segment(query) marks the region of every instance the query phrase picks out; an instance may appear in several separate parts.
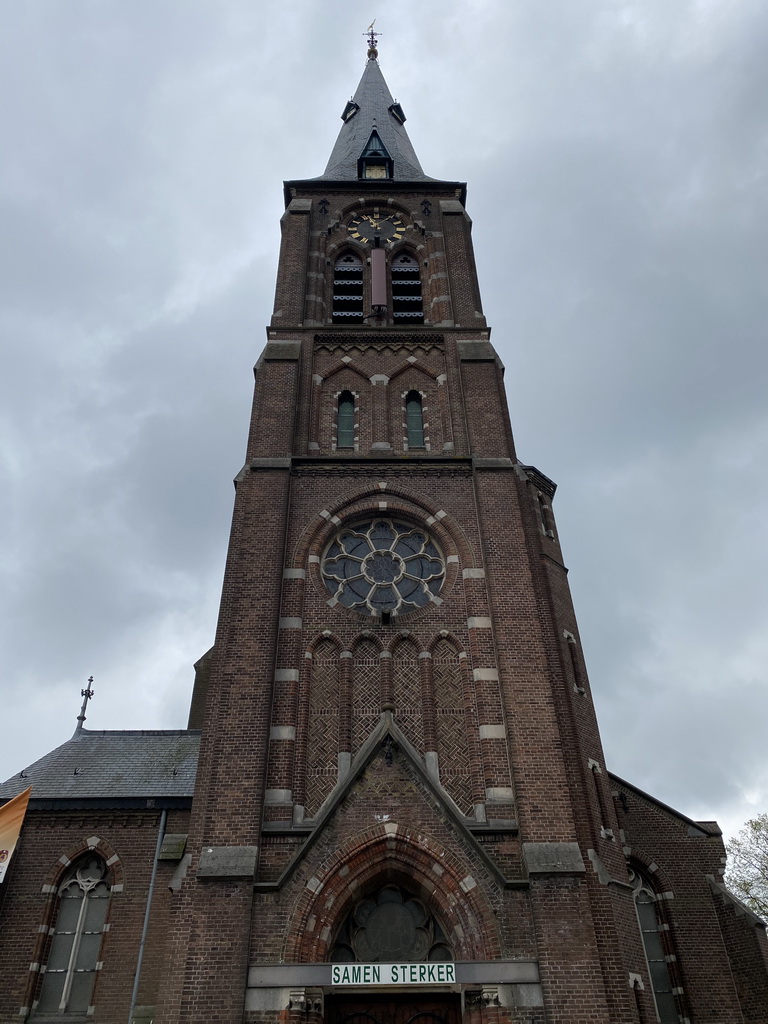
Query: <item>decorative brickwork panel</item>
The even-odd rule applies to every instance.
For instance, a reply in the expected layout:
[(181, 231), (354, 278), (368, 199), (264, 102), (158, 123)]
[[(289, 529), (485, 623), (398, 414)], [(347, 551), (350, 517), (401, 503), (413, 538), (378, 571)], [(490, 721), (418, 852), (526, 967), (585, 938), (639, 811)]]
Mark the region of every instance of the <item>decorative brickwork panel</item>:
[(441, 641), (435, 647), (432, 660), (437, 726), (438, 757), (441, 782), (463, 813), (468, 814), (472, 811), (472, 790), (467, 718), (464, 704), (461, 668), (456, 650), (446, 641)]
[(352, 754), (359, 750), (374, 727), (378, 717), (381, 700), (380, 696), (379, 669), (380, 662), (378, 647), (371, 640), (364, 640), (355, 647), (352, 674)]
[(421, 686), (417, 646), (408, 640), (404, 640), (397, 645), (393, 653), (393, 684), (396, 721), (405, 735), (419, 752), (423, 754), (423, 727), (421, 703)]
[(333, 789), (337, 779), (339, 740), (339, 690), (340, 686), (339, 655), (336, 647), (331, 641), (323, 640), (314, 651), (312, 662), (312, 680), (309, 707), (309, 730), (307, 756), (306, 812), (310, 816), (316, 812)]

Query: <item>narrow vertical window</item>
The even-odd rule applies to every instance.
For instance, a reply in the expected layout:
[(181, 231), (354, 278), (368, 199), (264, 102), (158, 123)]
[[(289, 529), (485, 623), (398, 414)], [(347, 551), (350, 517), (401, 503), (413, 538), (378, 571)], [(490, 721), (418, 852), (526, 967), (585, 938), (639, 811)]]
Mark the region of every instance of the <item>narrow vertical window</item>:
[(337, 448), (354, 448), (354, 420), (355, 414), (354, 395), (349, 391), (343, 391), (339, 397), (338, 402), (337, 425)]
[(408, 448), (425, 448), (422, 400), (420, 393), (416, 391), (409, 391), (406, 397), (406, 431)]
[(106, 865), (99, 857), (80, 860), (66, 876), (59, 889), (59, 903), (37, 1011), (55, 1013), (87, 1013), (92, 997), (110, 894)]
[(565, 631), (564, 635), (567, 643), (571, 663), (574, 691), (582, 695), (586, 692), (577, 649), (577, 643), (575, 637), (570, 633)]
[(362, 260), (354, 254), (346, 253), (339, 258), (334, 267), (333, 291), (332, 300), (332, 319), (334, 323), (354, 323), (363, 321), (363, 267)]
[(637, 873), (631, 871), (630, 876), (635, 885), (635, 904), (646, 957), (659, 1021), (663, 1024), (676, 1024), (680, 1019), (661, 934), (657, 900), (649, 882)]
[(424, 323), (423, 301), (418, 260), (406, 253), (402, 253), (392, 261), (391, 267), (393, 315), (394, 322)]

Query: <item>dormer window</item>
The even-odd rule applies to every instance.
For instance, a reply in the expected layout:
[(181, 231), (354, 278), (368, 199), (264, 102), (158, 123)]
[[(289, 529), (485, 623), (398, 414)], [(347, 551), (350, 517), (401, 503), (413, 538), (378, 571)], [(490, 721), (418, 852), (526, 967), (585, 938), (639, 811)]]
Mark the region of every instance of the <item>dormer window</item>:
[(401, 124), (405, 123), (406, 118), (400, 104), (396, 102), (388, 107), (389, 113)]
[(363, 179), (389, 179), (393, 177), (393, 160), (381, 139), (376, 128), (374, 128), (364, 149), (358, 160), (358, 178)]
[(350, 100), (346, 105), (341, 117), (345, 123), (351, 120), (360, 109), (359, 105), (352, 100)]

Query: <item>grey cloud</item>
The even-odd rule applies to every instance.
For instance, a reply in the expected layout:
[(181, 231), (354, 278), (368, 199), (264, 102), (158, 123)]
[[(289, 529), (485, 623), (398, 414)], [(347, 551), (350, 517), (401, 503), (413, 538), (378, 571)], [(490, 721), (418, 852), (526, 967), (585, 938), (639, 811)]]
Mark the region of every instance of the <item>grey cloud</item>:
[(184, 724), (192, 663), (211, 643), (231, 505), (231, 480), (243, 458), (254, 363), (271, 309), (284, 178), (320, 175), (364, 62), (363, 30), (376, 14), (382, 32), (381, 63), (427, 174), (468, 180), (483, 301), (504, 361), (519, 454), (559, 482), (556, 509), (610, 767), (687, 812), (738, 822), (768, 804), (768, 772), (760, 726), (768, 713), (763, 636), (766, 613), (766, 351), (764, 332), (768, 262), (764, 177), (768, 12), (761, 2), (717, 6), (659, 0), (511, 5), (497, 2), (389, 4), (352, 24), (348, 11), (300, 2), (256, 8), (247, 2), (51, 3), (7, 6), (0, 55), (0, 88), (15, 99), (0, 114), (6, 148), (0, 174), (2, 338), (6, 359), (0, 379), (1, 622), (5, 707), (13, 724), (2, 750), (5, 776), (65, 738), (79, 706), (79, 688), (91, 671), (98, 677), (89, 722), (105, 727)]

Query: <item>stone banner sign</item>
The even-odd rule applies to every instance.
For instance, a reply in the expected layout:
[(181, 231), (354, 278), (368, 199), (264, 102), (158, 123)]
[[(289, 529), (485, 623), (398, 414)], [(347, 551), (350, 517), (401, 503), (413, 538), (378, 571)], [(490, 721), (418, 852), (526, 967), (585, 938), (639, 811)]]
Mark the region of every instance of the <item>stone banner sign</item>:
[(331, 986), (391, 985), (408, 986), (447, 984), (456, 982), (455, 964), (451, 963), (433, 963), (367, 964), (362, 963), (334, 964), (331, 968)]

